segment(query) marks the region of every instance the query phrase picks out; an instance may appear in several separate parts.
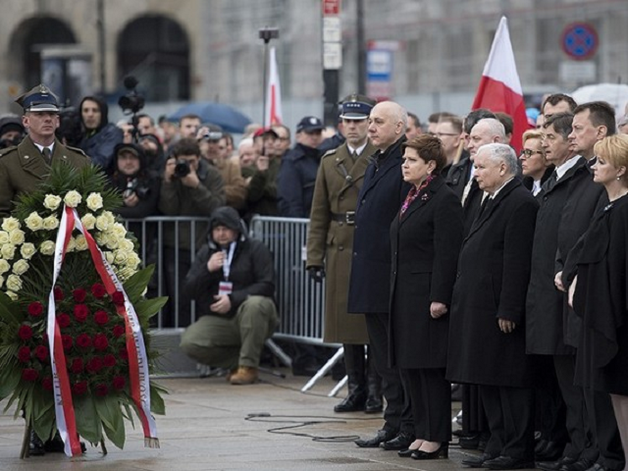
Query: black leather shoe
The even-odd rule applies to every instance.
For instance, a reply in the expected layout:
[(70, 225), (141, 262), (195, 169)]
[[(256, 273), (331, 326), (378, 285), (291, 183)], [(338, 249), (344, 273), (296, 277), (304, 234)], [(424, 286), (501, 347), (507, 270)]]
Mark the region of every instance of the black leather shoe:
[(459, 446), (464, 449), (473, 449), (471, 450), (477, 449), (479, 442), (479, 434), (468, 434), (459, 438)]
[(367, 398), (365, 403), (364, 412), (368, 414), (375, 413), (379, 413), (383, 411), (383, 403), (381, 395), (378, 396), (369, 394)]
[(414, 449), (411, 449), (407, 448), (406, 449), (400, 450), (398, 452), (398, 456), (403, 458), (407, 458), (411, 457), (412, 453), (418, 450)]
[(542, 449), (535, 451), (535, 459), (538, 461), (553, 461), (557, 460), (561, 457), (564, 450), (565, 446), (564, 444), (560, 444), (556, 442), (551, 441), (547, 441)]
[(36, 435), (34, 431), (31, 431), (29, 450), (29, 456), (44, 456), (46, 452), (43, 441)]
[(595, 463), (594, 465), (590, 467), (588, 471), (612, 471), (611, 469), (604, 466), (598, 463)]
[(497, 457), (492, 455), (490, 455), (485, 453), (478, 457), (472, 457), (466, 458), (462, 460), (462, 464), (469, 467), (474, 468), (479, 468), (483, 467), (485, 461), (491, 460)]
[(386, 450), (403, 450), (408, 448), (410, 444), (414, 441), (414, 436), (406, 432), (402, 431), (395, 437), (390, 440), (384, 441), (379, 446)]
[(396, 435), (396, 433), (390, 430), (378, 430), (375, 436), (368, 439), (359, 439), (354, 442), (357, 446), (364, 448), (376, 448), (383, 442), (393, 439)]
[(340, 413), (345, 412), (365, 411), (366, 394), (362, 392), (356, 392), (348, 395), (341, 403), (337, 404), (334, 408), (334, 412)]
[(586, 471), (591, 468), (596, 464), (591, 460), (583, 458), (566, 465), (561, 466), (560, 471)]
[(555, 461), (542, 461), (536, 463), (537, 468), (541, 469), (545, 471), (558, 471), (563, 466), (571, 464), (575, 462), (576, 458), (565, 456)]
[(483, 463), (483, 467), (495, 470), (525, 469), (530, 468), (534, 468), (535, 465), (533, 461), (529, 459), (520, 459), (507, 456), (500, 456), (490, 460), (488, 460)]
[(441, 443), (441, 446), (436, 450), (432, 452), (429, 452), (421, 450), (415, 450), (411, 455), (412, 458), (416, 460), (423, 460), (444, 459), (448, 459), (448, 443)]

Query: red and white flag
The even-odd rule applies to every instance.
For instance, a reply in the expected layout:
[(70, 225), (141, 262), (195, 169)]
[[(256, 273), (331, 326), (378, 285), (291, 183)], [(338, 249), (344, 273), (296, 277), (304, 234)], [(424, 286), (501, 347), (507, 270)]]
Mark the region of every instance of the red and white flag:
[(269, 74), (268, 87), (266, 93), (266, 101), (265, 118), (264, 122), (266, 126), (270, 126), (278, 124), (282, 124), (282, 118), (281, 95), (280, 83), (277, 65), (275, 48), (273, 46), (270, 50), (269, 63)]
[(517, 71), (506, 18), (502, 17), (495, 35), (491, 48), (473, 104), (471, 109), (486, 108), (494, 112), (504, 112), (512, 117), (514, 123), (511, 144), (517, 151), (521, 149), (523, 132), (529, 128), (525, 111), (525, 106), (521, 84)]

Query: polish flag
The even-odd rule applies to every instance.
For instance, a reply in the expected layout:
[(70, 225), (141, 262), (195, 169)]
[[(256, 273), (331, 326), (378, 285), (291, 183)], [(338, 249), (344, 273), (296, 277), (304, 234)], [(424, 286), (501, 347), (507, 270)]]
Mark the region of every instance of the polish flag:
[(503, 112), (509, 114), (513, 119), (513, 133), (510, 145), (518, 151), (522, 145), (522, 135), (529, 127), (525, 110), (522, 88), (517, 71), (506, 18), (502, 17), (495, 35), (491, 48), (473, 104), (471, 109), (485, 108), (495, 112)]
[(266, 126), (270, 126), (282, 123), (281, 90), (279, 76), (277, 66), (275, 49), (273, 46), (270, 50), (269, 64), (270, 62), (268, 86), (266, 93), (266, 101), (265, 118), (264, 122)]

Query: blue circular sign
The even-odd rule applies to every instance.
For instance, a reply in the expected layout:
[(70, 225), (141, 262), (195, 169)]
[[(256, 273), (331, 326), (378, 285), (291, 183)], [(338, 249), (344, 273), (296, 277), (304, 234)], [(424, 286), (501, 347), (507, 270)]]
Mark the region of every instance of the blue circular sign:
[(591, 24), (585, 23), (574, 23), (569, 25), (563, 30), (562, 39), (562, 48), (565, 53), (572, 58), (578, 60), (584, 60), (593, 56), (597, 50), (599, 43), (597, 32)]

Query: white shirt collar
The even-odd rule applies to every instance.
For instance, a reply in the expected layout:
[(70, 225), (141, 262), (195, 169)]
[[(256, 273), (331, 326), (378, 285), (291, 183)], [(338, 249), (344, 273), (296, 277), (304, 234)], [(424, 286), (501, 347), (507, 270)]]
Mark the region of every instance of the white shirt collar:
[(497, 195), (510, 181), (514, 179), (514, 176), (505, 181), (490, 197), (492, 199), (494, 199)]
[(576, 165), (581, 158), (581, 156), (580, 155), (576, 155), (566, 161), (555, 169), (557, 176), (557, 180), (560, 180), (569, 169)]
[(368, 141), (361, 146), (357, 148), (352, 148), (347, 142), (347, 147), (349, 151), (350, 154), (353, 154), (355, 152), (358, 156), (361, 155), (366, 146), (368, 142)]
[(35, 145), (39, 150), (39, 151), (43, 153), (43, 149), (45, 148), (49, 148), (52, 154), (54, 150), (54, 141), (51, 145), (47, 146), (43, 146), (37, 143), (34, 143)]

